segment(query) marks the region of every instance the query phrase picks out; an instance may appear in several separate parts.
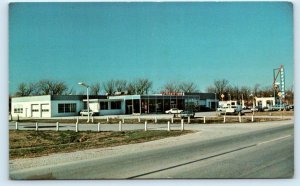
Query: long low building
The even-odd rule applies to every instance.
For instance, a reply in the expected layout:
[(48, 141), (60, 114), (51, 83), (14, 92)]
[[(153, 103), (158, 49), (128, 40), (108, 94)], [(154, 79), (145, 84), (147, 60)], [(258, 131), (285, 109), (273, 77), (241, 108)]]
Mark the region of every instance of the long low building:
[[(163, 94), (141, 95), (121, 95), (115, 96), (93, 95), (89, 96), (89, 109), (100, 115), (108, 115), (131, 114), (137, 113), (138, 114), (159, 113), (163, 113), (167, 110), (174, 108), (183, 109), (181, 110), (193, 109), (198, 111), (210, 109), (214, 110), (217, 106), (218, 102), (215, 98), (215, 93), (173, 93), (171, 94)], [(80, 111), (87, 108), (87, 95), (44, 95), (42, 96), (15, 97), (11, 99), (11, 114), (13, 118), (17, 117), (30, 118), (46, 118), (68, 116), (78, 116)]]

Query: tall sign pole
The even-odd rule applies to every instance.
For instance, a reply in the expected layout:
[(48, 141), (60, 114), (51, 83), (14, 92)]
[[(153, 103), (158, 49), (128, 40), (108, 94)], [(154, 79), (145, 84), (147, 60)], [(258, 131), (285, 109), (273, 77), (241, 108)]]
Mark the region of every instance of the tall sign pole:
[(276, 97), (278, 97), (280, 101), (280, 106), (281, 108), (282, 101), (285, 97), (285, 74), (284, 67), (282, 64), (279, 68), (273, 69), (273, 82), (274, 92), (275, 102), (277, 101)]

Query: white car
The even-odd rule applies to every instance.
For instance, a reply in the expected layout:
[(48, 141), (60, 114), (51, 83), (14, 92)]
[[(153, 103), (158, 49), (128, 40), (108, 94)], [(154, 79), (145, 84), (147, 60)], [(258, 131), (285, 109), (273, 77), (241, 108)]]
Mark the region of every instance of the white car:
[(173, 108), (164, 112), (167, 114), (179, 114), (180, 113), (184, 111), (182, 110), (180, 110), (176, 108)]
[[(80, 113), (81, 116), (87, 116), (88, 114), (88, 110), (81, 110)], [(91, 116), (95, 115), (94, 114), (94, 113), (91, 109), (89, 112), (90, 117)]]

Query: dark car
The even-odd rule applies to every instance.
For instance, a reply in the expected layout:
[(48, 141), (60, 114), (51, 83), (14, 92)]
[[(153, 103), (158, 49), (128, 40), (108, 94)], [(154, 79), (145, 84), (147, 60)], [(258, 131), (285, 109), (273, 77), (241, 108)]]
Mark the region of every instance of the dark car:
[(180, 115), (181, 118), (185, 118), (189, 117), (194, 118), (195, 114), (194, 112), (190, 110), (188, 110), (181, 112)]

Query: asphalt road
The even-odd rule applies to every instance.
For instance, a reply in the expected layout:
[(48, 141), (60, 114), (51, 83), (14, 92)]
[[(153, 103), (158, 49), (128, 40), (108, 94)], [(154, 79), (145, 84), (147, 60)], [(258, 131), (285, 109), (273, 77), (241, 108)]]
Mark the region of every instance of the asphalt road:
[(62, 163), (51, 166), (51, 165), (20, 170), (15, 170), (10, 172), (11, 179), (125, 179), (188, 178), (291, 178), (294, 173), (294, 129), (293, 125), (276, 126), (276, 127), (253, 131), (245, 133), (204, 140), (199, 140), (195, 139), (187, 143), (159, 148), (141, 151), (126, 153), (116, 156), (111, 156), (101, 157), (90, 160)]

